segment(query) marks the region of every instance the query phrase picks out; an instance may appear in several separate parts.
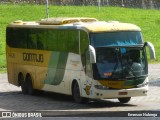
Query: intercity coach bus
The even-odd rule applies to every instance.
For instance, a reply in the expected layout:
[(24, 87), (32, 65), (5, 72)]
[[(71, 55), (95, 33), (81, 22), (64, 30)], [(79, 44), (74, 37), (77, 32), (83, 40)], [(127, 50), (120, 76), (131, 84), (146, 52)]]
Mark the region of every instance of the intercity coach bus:
[(89, 99), (110, 99), (117, 98), (122, 103), (127, 103), (132, 97), (139, 96), (143, 96), (147, 95), (148, 87), (148, 67), (146, 50), (146, 46), (148, 46), (151, 59), (155, 59), (155, 51), (152, 43), (143, 41), (141, 30), (138, 26), (132, 24), (115, 21), (111, 21), (107, 22), (98, 20), (94, 18), (46, 18), (48, 19), (43, 19), (37, 22), (33, 21), (27, 22), (19, 20), (9, 24), (6, 29), (6, 52), (7, 62), (8, 82), (17, 86), (21, 86), (22, 93), (32, 95), (38, 90), (52, 92), (69, 95), (72, 95), (76, 102), (81, 103)]

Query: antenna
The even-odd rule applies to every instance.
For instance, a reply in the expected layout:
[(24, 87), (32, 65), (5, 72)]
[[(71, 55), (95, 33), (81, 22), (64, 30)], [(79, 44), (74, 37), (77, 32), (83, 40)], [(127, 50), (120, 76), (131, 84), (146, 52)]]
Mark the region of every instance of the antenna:
[(48, 4), (48, 0), (46, 0), (46, 17), (49, 18), (49, 10), (48, 12), (49, 9)]

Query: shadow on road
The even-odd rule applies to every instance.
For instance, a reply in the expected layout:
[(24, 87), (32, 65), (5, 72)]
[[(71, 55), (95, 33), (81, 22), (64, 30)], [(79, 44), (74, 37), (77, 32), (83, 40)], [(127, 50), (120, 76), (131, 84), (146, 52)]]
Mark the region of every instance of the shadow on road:
[(16, 111), (22, 110), (27, 111), (44, 111), (49, 110), (47, 111), (58, 110), (80, 110), (78, 109), (85, 110), (95, 108), (112, 108), (117, 107), (115, 108), (122, 107), (123, 107), (123, 110), (126, 107), (133, 107), (136, 105), (126, 104), (122, 104), (117, 101), (118, 102), (115, 102), (111, 100), (105, 100), (91, 101), (87, 103), (83, 104), (78, 104), (74, 102), (71, 96), (69, 96), (53, 93), (44, 92), (40, 94), (33, 96), (27, 95), (23, 95), (20, 91), (17, 91), (13, 92), (0, 92), (0, 109)]
[(84, 106), (88, 108), (96, 108), (111, 107), (117, 107), (124, 106), (122, 107), (129, 106), (136, 106), (134, 105), (128, 104), (124, 104), (117, 102), (112, 101), (112, 99), (104, 100), (90, 100), (90, 101), (86, 103), (80, 104), (74, 102), (72, 97), (70, 96), (65, 95), (61, 94), (46, 92), (44, 92), (42, 96), (42, 94), (38, 96), (44, 97), (50, 99), (54, 101), (56, 101), (68, 103), (73, 103), (79, 106)]

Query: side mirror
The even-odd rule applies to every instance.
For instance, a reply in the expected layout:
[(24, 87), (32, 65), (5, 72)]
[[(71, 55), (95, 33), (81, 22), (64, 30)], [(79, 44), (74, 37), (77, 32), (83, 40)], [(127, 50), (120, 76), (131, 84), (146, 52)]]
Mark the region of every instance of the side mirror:
[(156, 59), (155, 51), (154, 46), (151, 42), (145, 42), (144, 46), (148, 46), (150, 53), (150, 59)]
[(96, 55), (95, 50), (93, 46), (89, 45), (90, 58), (90, 63), (96, 63)]

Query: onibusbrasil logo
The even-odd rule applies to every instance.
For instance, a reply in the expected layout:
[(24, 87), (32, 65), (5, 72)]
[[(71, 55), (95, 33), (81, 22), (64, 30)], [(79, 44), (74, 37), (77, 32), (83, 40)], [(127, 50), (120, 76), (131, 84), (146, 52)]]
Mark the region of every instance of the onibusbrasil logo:
[(22, 118), (27, 117), (42, 117), (42, 114), (39, 112), (12, 112), (8, 111), (6, 112), (2, 112), (1, 117), (4, 118), (15, 118), (24, 117)]

